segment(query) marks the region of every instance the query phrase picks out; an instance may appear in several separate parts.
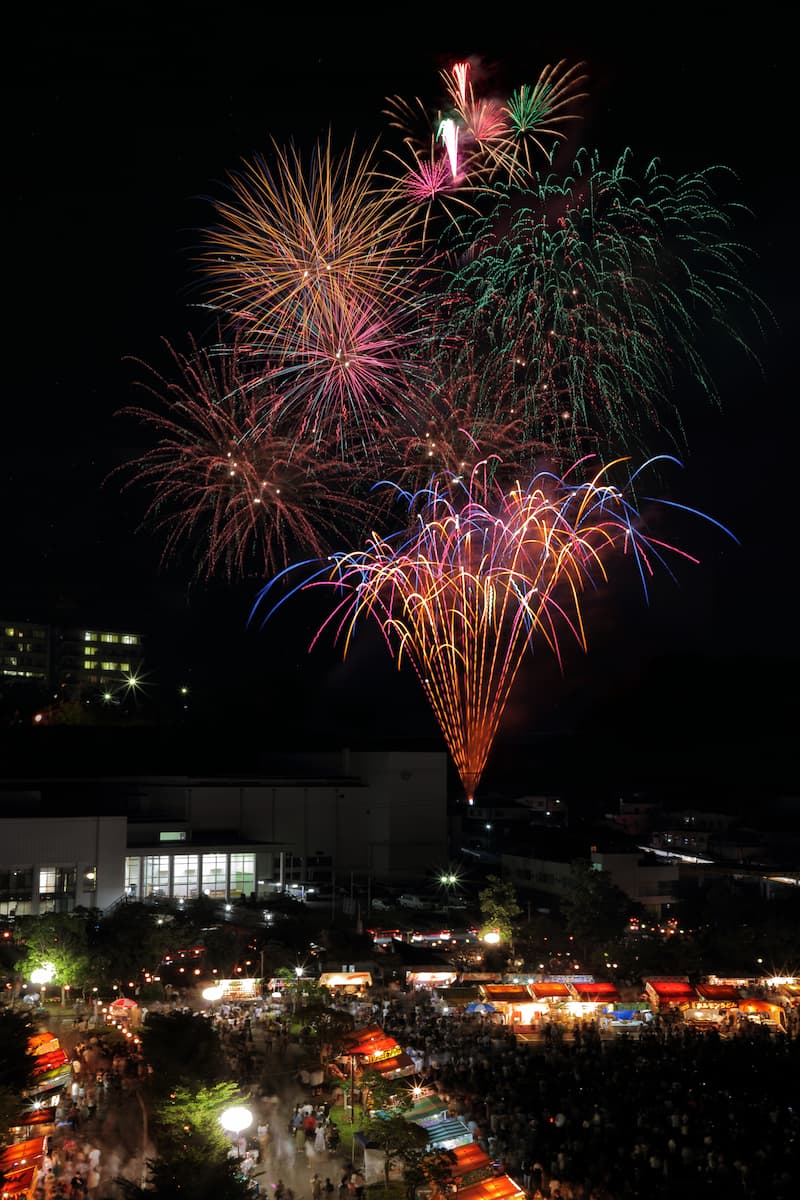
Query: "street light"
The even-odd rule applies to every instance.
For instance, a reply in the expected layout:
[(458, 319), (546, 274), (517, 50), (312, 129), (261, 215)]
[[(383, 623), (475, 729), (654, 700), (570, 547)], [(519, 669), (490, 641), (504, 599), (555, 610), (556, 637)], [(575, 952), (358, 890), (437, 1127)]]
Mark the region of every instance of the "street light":
[[(249, 1109), (240, 1105), (230, 1107), (224, 1110), (219, 1117), (219, 1121), (223, 1130), (231, 1134), (238, 1135), (252, 1124), (253, 1116)], [(237, 1138), (237, 1158), (241, 1158), (240, 1146)]]
[(31, 973), (30, 978), (31, 982), (41, 987), (41, 998), (42, 1004), (44, 1004), (46, 985), (55, 977), (55, 968), (51, 962), (46, 962), (39, 968), (34, 969)]
[(202, 992), (202, 997), (211, 1004), (215, 1003), (221, 999), (224, 993), (224, 987), (217, 985), (206, 987)]

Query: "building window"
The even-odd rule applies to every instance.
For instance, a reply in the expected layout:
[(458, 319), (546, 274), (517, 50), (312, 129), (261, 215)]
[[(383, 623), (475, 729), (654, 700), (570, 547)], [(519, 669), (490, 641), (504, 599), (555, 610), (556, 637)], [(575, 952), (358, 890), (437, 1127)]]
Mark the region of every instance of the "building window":
[(97, 888), (97, 872), (95, 866), (88, 866), (83, 873), (83, 889), (84, 893), (95, 892)]
[(76, 877), (76, 869), (72, 867), (46, 866), (39, 869), (39, 890), (40, 900), (52, 897), (59, 897), (74, 896)]
[(143, 892), (145, 897), (154, 896), (168, 897), (169, 893), (169, 876), (170, 860), (168, 855), (148, 855), (143, 858), (144, 869)]
[(214, 898), (227, 898), (227, 853), (204, 853), (202, 857), (202, 888), (204, 893)]
[(131, 856), (125, 858), (125, 893), (130, 896), (134, 897), (138, 895), (140, 883), (141, 856)]
[(122, 638), (122, 643), (126, 645), (139, 645), (139, 639), (138, 635), (125, 634)]
[(120, 639), (118, 634), (110, 633), (102, 633), (100, 637), (100, 642), (111, 644), (118, 644)]
[(84, 650), (84, 655), (88, 657), (97, 655), (98, 649), (96, 646), (87, 646)]
[(159, 842), (181, 841), (185, 841), (187, 837), (186, 831), (159, 831)]
[(5, 636), (13, 638), (15, 635), (15, 631), (13, 627), (5, 627), (4, 634), (5, 632)]
[(240, 894), (247, 896), (255, 890), (255, 855), (251, 853), (231, 853), (230, 858), (230, 892), (232, 896)]
[(118, 670), (118, 664), (114, 662), (110, 661), (101, 661), (101, 670), (110, 672)]
[(83, 634), (84, 641), (88, 642), (97, 641), (97, 635), (95, 632), (87, 631)]
[(192, 855), (176, 855), (173, 860), (173, 878), (172, 895), (176, 898), (196, 898), (199, 893), (199, 857), (196, 853)]

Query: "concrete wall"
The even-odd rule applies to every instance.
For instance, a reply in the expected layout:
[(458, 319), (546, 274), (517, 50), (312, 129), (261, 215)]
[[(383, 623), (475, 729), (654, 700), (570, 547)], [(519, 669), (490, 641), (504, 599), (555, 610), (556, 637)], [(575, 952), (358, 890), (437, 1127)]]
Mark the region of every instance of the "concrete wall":
[[(124, 861), (126, 850), (126, 819), (122, 817), (77, 817), (66, 816), (51, 818), (0, 818), (0, 868), (33, 867), (33, 913), (39, 912), (39, 870), (46, 867), (76, 868), (75, 905), (104, 908), (122, 894), (124, 883)], [(87, 891), (85, 872), (96, 869), (96, 891)]]

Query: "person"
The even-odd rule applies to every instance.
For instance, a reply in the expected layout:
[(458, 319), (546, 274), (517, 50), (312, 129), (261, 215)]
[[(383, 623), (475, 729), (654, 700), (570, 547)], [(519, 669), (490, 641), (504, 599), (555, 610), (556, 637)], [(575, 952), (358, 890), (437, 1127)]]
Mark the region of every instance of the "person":
[(319, 1175), (315, 1172), (311, 1177), (310, 1184), (311, 1196), (311, 1200), (322, 1200), (322, 1192), (323, 1190), (322, 1181)]
[(333, 1183), (329, 1177), (326, 1177), (323, 1189), (325, 1200), (331, 1200), (335, 1188)]

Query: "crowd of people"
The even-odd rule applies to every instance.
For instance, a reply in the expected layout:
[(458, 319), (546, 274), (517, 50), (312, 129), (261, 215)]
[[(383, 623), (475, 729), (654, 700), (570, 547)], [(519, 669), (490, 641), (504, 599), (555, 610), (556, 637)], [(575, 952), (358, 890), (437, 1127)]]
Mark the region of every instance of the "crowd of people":
[[(411, 992), (377, 1003), (368, 1017), (360, 1010), (358, 1023), (378, 1022), (403, 1048), (418, 1068), (414, 1080), (436, 1090), (495, 1165), (518, 1181), (531, 1200), (632, 1200), (643, 1197), (739, 1195), (749, 1200), (793, 1200), (800, 1171), (800, 1105), (796, 1101), (800, 1040), (793, 1026), (779, 1036), (752, 1024), (722, 1038), (714, 1029), (698, 1030), (663, 1018), (643, 1027), (638, 1037), (603, 1038), (593, 1021), (576, 1022), (567, 1038), (555, 1024), (538, 1043), (523, 1043), (511, 1028), (483, 1016), (440, 1012), (424, 992)], [(362, 1200), (365, 1176), (340, 1150), (340, 1135), (332, 1109), (341, 1093), (302, 1067), (305, 1047), (290, 1012), (276, 1013), (258, 1004), (217, 1010), (212, 1015), (233, 1077), (240, 1083), (255, 1114), (254, 1126), (231, 1144), (231, 1153), (254, 1195), (273, 1192), (276, 1200)], [(146, 1072), (137, 1040), (109, 1040), (99, 1030), (75, 1044), (72, 1081), (56, 1109), (56, 1128), (36, 1179), (35, 1200), (101, 1200), (117, 1194), (120, 1175), (140, 1183), (153, 1148), (130, 1133), (142, 1126), (130, 1117), (136, 1089)]]
[(793, 1033), (776, 1035), (753, 1024), (724, 1039), (713, 1029), (698, 1031), (662, 1018), (643, 1028), (640, 1036), (602, 1040), (594, 1022), (576, 1023), (569, 1038), (552, 1035), (539, 1044), (522, 1044), (508, 1026), (489, 1025), (482, 1019), (437, 1015), (431, 1007), (394, 1002), (385, 1011), (382, 1027), (413, 1055), (422, 1056), (430, 1079), (468, 1126), (475, 1141), (537, 1200), (542, 1196), (567, 1200), (622, 1200), (698, 1194), (786, 1200), (796, 1195), (800, 1169), (800, 1104), (796, 1101), (800, 1043)]

